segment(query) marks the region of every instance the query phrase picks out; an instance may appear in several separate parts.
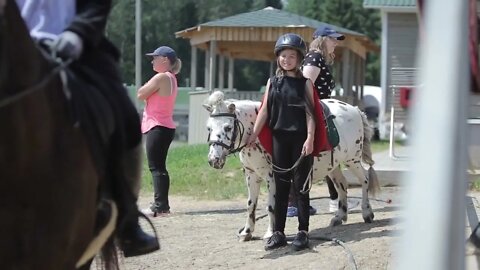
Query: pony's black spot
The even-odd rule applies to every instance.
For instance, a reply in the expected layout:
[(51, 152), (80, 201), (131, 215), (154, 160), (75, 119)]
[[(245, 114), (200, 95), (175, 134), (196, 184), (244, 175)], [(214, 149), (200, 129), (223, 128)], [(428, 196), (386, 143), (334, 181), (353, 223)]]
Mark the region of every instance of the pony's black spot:
[(358, 139), (354, 142), (357, 144), (361, 143), (360, 142), (360, 139)]
[(274, 211), (272, 206), (270, 204), (268, 207), (268, 212), (273, 213)]
[(343, 102), (339, 101), (338, 102), (338, 103), (343, 105), (347, 106), (347, 104)]
[(244, 231), (248, 234), (250, 233), (250, 228), (249, 228)]
[(336, 102), (332, 100), (330, 100), (326, 102), (330, 103), (334, 103)]
[(248, 205), (249, 207), (252, 203), (252, 201), (250, 200), (248, 200)]

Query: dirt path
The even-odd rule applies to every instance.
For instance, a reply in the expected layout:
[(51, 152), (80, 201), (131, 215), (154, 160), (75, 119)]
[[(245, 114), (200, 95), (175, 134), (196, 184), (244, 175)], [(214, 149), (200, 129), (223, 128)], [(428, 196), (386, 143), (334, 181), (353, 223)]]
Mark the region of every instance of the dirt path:
[[(352, 254), (358, 269), (391, 269), (395, 259), (391, 250), (396, 243), (402, 228), (402, 213), (398, 206), (402, 205), (399, 199), (400, 188), (383, 188), (380, 199), (393, 199), (391, 204), (379, 201), (372, 201), (376, 220), (371, 224), (364, 224), (359, 207), (349, 214), (347, 224), (333, 228), (328, 227), (332, 214), (326, 212), (329, 200), (325, 198), (313, 200), (311, 204), (320, 211), (310, 219), (310, 249), (297, 252), (288, 247), (268, 252), (264, 250), (264, 242), (261, 238), (267, 227), (267, 219), (263, 218), (257, 222), (253, 240), (249, 242), (237, 242), (236, 232), (245, 223), (245, 200), (219, 201), (195, 201), (189, 198), (171, 197), (172, 215), (154, 218), (153, 221), (161, 238), (162, 251), (146, 256), (124, 259), (122, 269), (268, 269), (354, 269), (345, 249), (335, 243), (314, 239), (320, 237), (338, 238), (343, 241)], [(288, 218), (287, 223), (286, 234), (293, 236), (296, 232), (297, 218)], [(324, 186), (313, 186), (311, 197), (325, 196), (328, 192)], [(140, 207), (148, 207), (149, 196), (141, 196)], [(361, 196), (361, 191), (358, 187), (349, 191), (349, 196)], [(257, 216), (264, 214), (265, 196), (263, 196)]]

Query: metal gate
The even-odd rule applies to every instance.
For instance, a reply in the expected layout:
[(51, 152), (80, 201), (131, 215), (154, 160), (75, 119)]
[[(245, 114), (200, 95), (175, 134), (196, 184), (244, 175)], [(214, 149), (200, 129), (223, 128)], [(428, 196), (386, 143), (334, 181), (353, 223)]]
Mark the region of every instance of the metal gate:
[(418, 71), (417, 68), (405, 68), (393, 67), (390, 74), (391, 78), (389, 88), (391, 92), (390, 101), (391, 108), (390, 115), (390, 125), (389, 148), (389, 157), (395, 160), (404, 159), (408, 156), (400, 156), (395, 153), (395, 124), (399, 122), (407, 123), (408, 119), (406, 109), (402, 109), (401, 102), (401, 95), (400, 91), (404, 88), (412, 89), (416, 89), (416, 76)]

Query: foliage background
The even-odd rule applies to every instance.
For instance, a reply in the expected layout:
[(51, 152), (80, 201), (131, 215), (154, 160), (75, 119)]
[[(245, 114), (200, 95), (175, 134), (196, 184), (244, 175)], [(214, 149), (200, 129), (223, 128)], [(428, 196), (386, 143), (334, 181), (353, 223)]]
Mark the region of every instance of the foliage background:
[[(362, 33), (366, 35), (379, 44), (380, 30), (380, 16), (378, 10), (364, 9), (362, 5), (363, 0), (292, 0), (288, 1), (274, 0), (238, 0), (234, 1), (214, 0), (142, 0), (142, 52), (147, 53), (162, 45), (168, 45), (175, 49), (179, 57), (183, 62), (182, 70), (178, 77), (180, 86), (188, 86), (191, 60), (189, 40), (176, 39), (174, 33), (197, 25), (206, 22), (246, 12), (258, 10), (268, 6), (294, 13)], [(122, 54), (121, 65), (125, 84), (134, 84), (135, 80), (135, 0), (114, 0), (109, 22), (107, 26), (107, 35), (119, 48)], [(236, 74), (234, 84), (238, 90), (259, 90), (265, 83), (268, 78), (269, 63), (256, 61), (236, 60), (235, 65)], [(379, 85), (379, 55), (369, 55), (367, 61), (366, 84)], [(153, 74), (149, 57), (145, 57), (142, 62), (142, 82), (146, 82)], [(199, 51), (198, 74), (203, 74), (205, 65), (203, 52)], [(204, 76), (197, 76), (198, 84), (203, 85)]]

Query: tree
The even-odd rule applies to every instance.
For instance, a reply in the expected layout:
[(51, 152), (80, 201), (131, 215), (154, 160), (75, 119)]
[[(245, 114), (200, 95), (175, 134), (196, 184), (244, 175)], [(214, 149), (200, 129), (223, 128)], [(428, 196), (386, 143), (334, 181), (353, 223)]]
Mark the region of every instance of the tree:
[[(381, 32), (380, 13), (376, 10), (363, 8), (363, 0), (324, 0), (321, 2), (313, 0), (299, 0), (295, 1), (288, 1), (287, 10), (305, 16), (312, 18), (316, 20), (345, 28), (359, 33), (364, 34), (378, 44)], [(379, 54), (369, 54), (366, 63), (366, 84), (379, 85), (380, 79)]]

